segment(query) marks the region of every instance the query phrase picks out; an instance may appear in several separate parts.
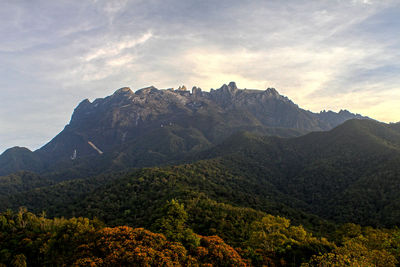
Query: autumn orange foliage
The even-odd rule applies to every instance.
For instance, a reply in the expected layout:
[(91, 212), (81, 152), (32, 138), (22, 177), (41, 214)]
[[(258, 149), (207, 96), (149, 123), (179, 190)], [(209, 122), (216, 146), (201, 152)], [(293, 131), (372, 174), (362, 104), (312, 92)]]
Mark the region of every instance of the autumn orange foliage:
[(127, 226), (122, 226), (113, 228), (103, 228), (97, 232), (93, 242), (80, 246), (79, 251), (79, 258), (75, 262), (74, 266), (247, 266), (247, 264), (233, 248), (224, 243), (222, 239), (217, 236), (207, 237), (201, 237), (201, 246), (192, 251), (188, 251), (180, 243), (168, 241), (164, 235), (153, 233), (142, 228), (138, 228), (134, 229)]
[(208, 262), (214, 266), (246, 266), (248, 265), (241, 257), (237, 251), (225, 243), (220, 237), (216, 236), (211, 236), (207, 237), (205, 236), (201, 236), (200, 245), (196, 250), (196, 258), (203, 262)]

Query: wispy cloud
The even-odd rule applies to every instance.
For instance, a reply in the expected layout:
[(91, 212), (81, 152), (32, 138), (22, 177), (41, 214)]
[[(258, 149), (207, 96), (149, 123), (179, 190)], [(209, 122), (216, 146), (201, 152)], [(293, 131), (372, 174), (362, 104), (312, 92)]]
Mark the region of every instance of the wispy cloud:
[(400, 100), (400, 39), (400, 3), (396, 1), (359, 0), (285, 1), (250, 1), (228, 0), (180, 1), (176, 0), (154, 1), (131, 0), (117, 1), (96, 0), (90, 1), (53, 1), (39, 0), (34, 3), (30, 1), (4, 1), (0, 3), (0, 33), (2, 37), (0, 44), (0, 98), (3, 102), (0, 106), (0, 151), (15, 144), (35, 148), (49, 140), (67, 123), (73, 109), (81, 99), (103, 97), (123, 86), (130, 86), (137, 89), (151, 84), (162, 88), (183, 84), (200, 86), (205, 90), (233, 80), (241, 87), (264, 89), (269, 86), (274, 86), (301, 106), (314, 111), (345, 108), (385, 121), (399, 121), (400, 117), (397, 106)]
[(102, 44), (98, 47), (91, 50), (88, 55), (84, 56), (84, 60), (87, 62), (101, 58), (108, 58), (119, 55), (127, 49), (129, 49), (144, 43), (150, 39), (153, 35), (150, 31), (137, 38), (131, 36), (123, 37), (123, 40), (111, 41), (110, 43)]

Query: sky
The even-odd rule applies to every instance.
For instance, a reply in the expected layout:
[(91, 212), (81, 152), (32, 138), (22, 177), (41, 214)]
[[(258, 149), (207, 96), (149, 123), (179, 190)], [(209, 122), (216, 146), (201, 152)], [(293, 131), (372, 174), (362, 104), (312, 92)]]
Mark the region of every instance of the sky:
[(217, 0), (91, 0), (34, 0), (0, 1), (0, 152), (14, 146), (25, 146), (32, 150), (38, 149), (61, 131), (69, 121), (74, 108), (85, 98), (92, 100), (110, 95), (119, 88), (127, 86), (135, 90), (152, 85), (161, 88), (198, 86), (207, 91), (234, 80), (240, 88), (264, 89), (273, 87), (304, 109), (313, 111), (346, 109), (385, 122), (400, 122), (400, 1), (364, 0)]

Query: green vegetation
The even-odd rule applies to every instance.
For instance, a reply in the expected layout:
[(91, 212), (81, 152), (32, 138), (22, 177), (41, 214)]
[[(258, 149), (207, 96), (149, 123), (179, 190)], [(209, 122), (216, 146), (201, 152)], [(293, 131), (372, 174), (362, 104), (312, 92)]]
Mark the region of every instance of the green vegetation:
[(133, 228), (126, 226), (106, 227), (99, 221), (81, 217), (68, 219), (61, 218), (47, 219), (44, 214), (37, 216), (23, 209), (17, 212), (7, 211), (0, 214), (0, 265), (11, 266), (112, 266), (116, 265), (131, 266), (232, 266), (391, 266), (396, 266), (400, 257), (400, 230), (375, 229), (347, 223), (338, 229), (331, 240), (315, 237), (301, 226), (293, 226), (289, 220), (278, 216), (267, 215), (257, 220), (252, 221), (245, 241), (235, 248), (228, 245), (218, 236), (204, 236), (196, 234), (184, 224), (186, 212), (183, 205), (175, 200), (165, 202), (162, 217), (155, 221), (152, 227), (158, 229), (159, 234), (140, 228)]
[[(115, 235), (142, 235), (146, 229), (163, 234), (153, 245), (161, 240), (179, 244), (180, 256), (171, 256), (169, 244), (154, 250), (161, 252), (148, 257), (164, 257), (177, 264), (186, 265), (190, 262), (205, 263), (211, 252), (210, 246), (223, 247), (225, 252), (243, 264), (279, 266), (395, 266), (399, 261), (400, 232), (397, 228), (400, 221), (400, 199), (397, 192), (400, 187), (400, 134), (397, 125), (388, 125), (370, 121), (349, 121), (329, 132), (318, 132), (295, 138), (261, 137), (245, 132), (236, 134), (209, 150), (194, 153), (187, 160), (194, 163), (117, 172), (108, 172), (88, 178), (75, 179), (72, 175), (60, 182), (52, 174), (40, 175), (22, 172), (0, 178), (0, 208), (6, 218), (18, 216), (6, 209), (16, 210), (23, 205), (36, 214), (45, 211), (50, 218), (59, 217), (73, 218), (77, 217), (98, 218), (93, 223), (94, 231), (101, 236), (107, 234), (106, 240), (115, 240)], [(4, 250), (14, 250), (11, 254), (5, 252), (3, 263), (30, 261), (32, 252), (38, 261), (46, 260), (43, 250), (18, 250), (21, 240), (5, 244)], [(83, 250), (68, 252), (83, 256), (79, 264), (104, 261), (109, 253), (107, 242), (100, 244), (93, 241)], [(79, 259), (54, 251), (52, 255), (74, 259), (71, 265)], [(118, 256), (120, 260), (134, 257), (127, 251)], [(112, 229), (105, 232), (100, 221)], [(50, 235), (40, 241), (45, 243), (51, 239)], [(212, 264), (222, 265), (219, 257)], [(1, 236), (9, 236), (6, 230)], [(71, 173), (79, 169), (72, 168)]]
[(235, 250), (226, 244), (218, 237), (211, 237), (195, 236), (199, 241), (196, 245), (187, 249), (181, 243), (170, 240), (161, 234), (156, 234), (141, 228), (134, 229), (126, 226), (107, 228), (97, 221), (84, 218), (58, 219), (46, 219), (43, 215), (39, 217), (23, 209), (16, 213), (10, 211), (0, 214), (0, 261), (0, 265), (13, 266), (134, 266), (241, 266), (248, 265)]
[(49, 186), (56, 183), (32, 172), (21, 171), (7, 176), (0, 176), (0, 195), (5, 196), (9, 196), (14, 194), (23, 192), (31, 190), (33, 188), (37, 188), (45, 186)]
[[(314, 133), (296, 138), (259, 137), (248, 133), (236, 134), (219, 145), (205, 152), (199, 153), (191, 159), (211, 158), (182, 165), (150, 168), (123, 173), (107, 173), (87, 179), (72, 179), (49, 186), (39, 186), (32, 190), (0, 197), (0, 210), (25, 206), (36, 212), (44, 210), (51, 216), (70, 216), (85, 215), (96, 216), (113, 225), (127, 224), (148, 226), (148, 222), (160, 206), (160, 202), (175, 198), (186, 203), (198, 198), (205, 198), (239, 207), (244, 207), (271, 214), (284, 216), (314, 232), (326, 232), (330, 227), (328, 221), (335, 223), (351, 222), (363, 225), (390, 227), (396, 226), (400, 220), (398, 189), (400, 185), (400, 133), (394, 130), (390, 126), (372, 121), (353, 120), (348, 122), (329, 132)], [(129, 212), (137, 211), (135, 217), (129, 216)]]

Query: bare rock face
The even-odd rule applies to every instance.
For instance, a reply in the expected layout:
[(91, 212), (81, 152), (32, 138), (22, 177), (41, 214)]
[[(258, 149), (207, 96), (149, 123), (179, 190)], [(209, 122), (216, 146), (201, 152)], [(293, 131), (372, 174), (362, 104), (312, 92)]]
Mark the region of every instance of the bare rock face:
[(301, 134), (312, 131), (328, 130), (349, 119), (362, 117), (346, 111), (335, 113), (330, 111), (317, 114), (301, 109), (286, 97), (281, 95), (273, 87), (265, 90), (239, 89), (234, 81), (228, 84), (224, 84), (221, 88), (207, 92), (195, 87), (190, 91), (185, 86), (181, 86), (176, 90), (172, 89), (158, 89), (152, 86), (138, 90), (134, 92), (128, 87), (118, 89), (111, 96), (97, 99), (91, 102), (87, 99), (83, 100), (76, 108), (73, 113), (70, 122), (63, 131), (47, 144), (34, 153), (46, 162), (54, 162), (62, 160), (74, 160), (88, 156), (103, 156), (112, 153), (128, 155), (136, 153), (128, 159), (134, 161), (145, 155), (150, 162), (154, 158), (164, 158), (174, 154), (200, 150), (217, 143), (235, 132), (244, 130), (261, 134), (271, 134), (271, 128), (288, 129), (293, 134)]

